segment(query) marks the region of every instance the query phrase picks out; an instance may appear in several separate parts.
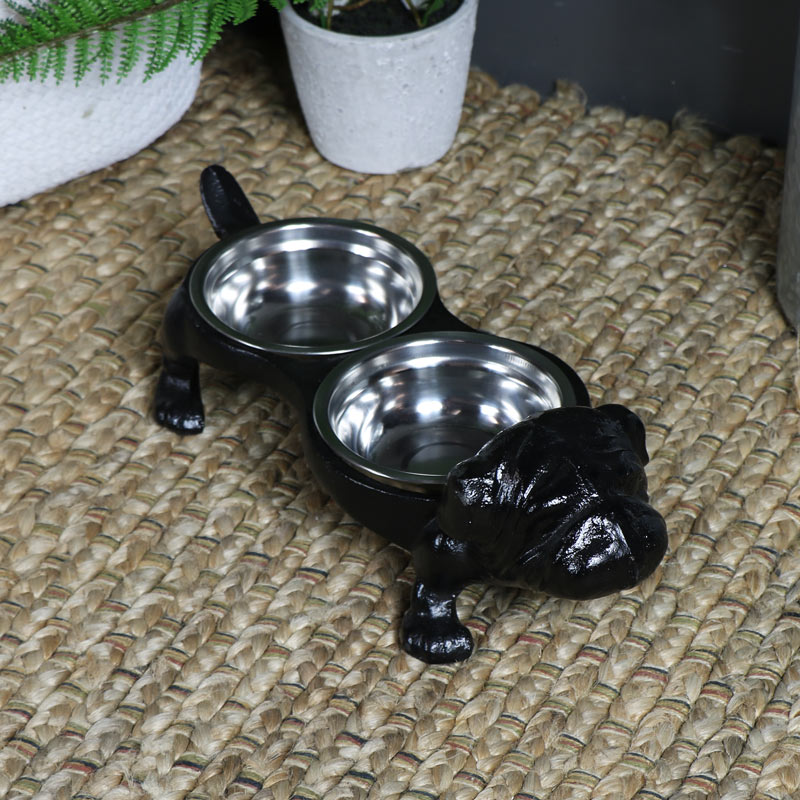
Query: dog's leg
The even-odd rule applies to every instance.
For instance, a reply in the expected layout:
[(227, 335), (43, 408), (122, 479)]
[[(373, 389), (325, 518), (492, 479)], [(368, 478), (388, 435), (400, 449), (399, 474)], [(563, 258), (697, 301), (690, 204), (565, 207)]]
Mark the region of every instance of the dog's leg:
[(472, 652), (473, 640), (469, 630), (459, 622), (456, 611), (456, 598), (465, 585), (481, 576), (481, 570), (469, 552), (468, 544), (448, 537), (432, 522), (413, 554), (417, 578), (413, 591), (410, 606), (403, 619), (401, 637), (402, 648), (411, 655), (428, 663), (450, 663), (466, 659)]
[(198, 361), (190, 351), (185, 341), (184, 326), (189, 306), (185, 284), (178, 289), (169, 302), (165, 315), (161, 335), (163, 351), (162, 367), (155, 393), (154, 412), (156, 420), (159, 424), (180, 433), (200, 433), (204, 426), (204, 413), (200, 390)]

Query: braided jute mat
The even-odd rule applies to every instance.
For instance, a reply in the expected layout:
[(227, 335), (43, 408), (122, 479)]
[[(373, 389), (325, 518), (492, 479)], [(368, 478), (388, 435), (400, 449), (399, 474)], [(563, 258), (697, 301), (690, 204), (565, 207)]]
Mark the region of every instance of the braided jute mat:
[[(127, 161), (0, 212), (0, 796), (7, 798), (268, 798), (276, 800), (529, 800), (800, 797), (800, 451), (796, 339), (777, 309), (773, 280), (783, 154), (744, 136), (718, 142), (691, 116), (670, 123), (588, 106), (575, 87), (563, 86), (548, 100), (521, 86), (501, 88), (480, 70), (471, 75), (462, 128), (448, 157), (428, 168), (390, 176), (365, 176), (334, 168), (311, 147), (286, 76), (232, 37), (208, 59), (197, 100), (185, 119), (155, 144)], [(303, 458), (293, 409), (266, 388), (211, 369), (202, 372), (208, 427), (200, 436), (183, 438), (154, 424), (150, 407), (161, 358), (158, 331), (166, 302), (194, 258), (215, 240), (197, 195), (200, 170), (221, 162), (240, 180), (262, 219), (324, 215), (368, 220), (407, 237), (432, 257), (447, 306), (473, 326), (546, 347), (574, 366), (597, 402), (625, 402), (647, 423), (652, 501), (668, 522), (671, 547), (662, 569), (636, 589), (590, 602), (564, 602), (534, 592), (476, 585), (463, 592), (459, 608), (477, 640), (473, 658), (454, 666), (426, 666), (400, 651), (396, 633), (414, 578), (407, 553), (354, 523), (315, 485)]]

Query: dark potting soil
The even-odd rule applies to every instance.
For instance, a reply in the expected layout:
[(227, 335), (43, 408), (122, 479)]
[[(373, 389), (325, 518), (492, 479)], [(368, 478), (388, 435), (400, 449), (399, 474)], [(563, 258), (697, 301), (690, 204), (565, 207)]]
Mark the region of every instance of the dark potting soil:
[[(332, 30), (343, 33), (368, 36), (393, 35), (412, 32), (418, 30), (413, 16), (400, 0), (370, 0), (362, 6), (335, 14), (332, 21)], [(445, 0), (443, 6), (431, 14), (428, 27), (442, 21), (454, 13), (462, 4), (463, 0)], [(316, 24), (318, 19), (311, 15), (306, 4), (294, 5), (295, 11), (304, 18)]]

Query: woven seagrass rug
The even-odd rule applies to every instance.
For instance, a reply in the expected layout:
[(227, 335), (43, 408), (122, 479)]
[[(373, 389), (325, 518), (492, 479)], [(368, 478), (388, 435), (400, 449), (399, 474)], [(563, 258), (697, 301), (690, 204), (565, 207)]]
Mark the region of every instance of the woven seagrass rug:
[[(471, 75), (462, 126), (450, 154), (429, 168), (388, 176), (362, 176), (326, 164), (311, 146), (285, 74), (231, 38), (208, 59), (197, 100), (184, 119), (155, 144), (128, 160), (0, 212), (0, 796), (6, 798), (260, 798), (274, 800), (532, 800), (700, 798), (800, 798), (800, 424), (797, 343), (775, 304), (773, 277), (783, 155), (743, 136), (719, 142), (689, 116), (670, 123), (588, 105), (577, 89), (563, 85), (548, 99), (520, 86), (501, 88), (480, 70)], [(216, 161), (238, 177), (262, 219), (323, 215), (369, 220), (413, 241), (433, 260), (448, 308), (475, 327), (546, 347), (576, 368), (596, 402), (625, 402), (646, 421), (652, 502), (668, 521), (671, 548), (662, 567), (638, 588), (591, 602), (568, 602), (530, 591), (475, 585), (463, 592), (458, 607), (477, 641), (471, 660), (452, 666), (427, 666), (400, 651), (396, 633), (414, 578), (407, 553), (354, 523), (315, 484), (304, 460), (293, 410), (269, 389), (212, 369), (201, 373), (208, 427), (197, 437), (181, 437), (154, 424), (150, 405), (160, 364), (159, 325), (168, 299), (195, 257), (215, 240), (197, 195), (199, 173)]]

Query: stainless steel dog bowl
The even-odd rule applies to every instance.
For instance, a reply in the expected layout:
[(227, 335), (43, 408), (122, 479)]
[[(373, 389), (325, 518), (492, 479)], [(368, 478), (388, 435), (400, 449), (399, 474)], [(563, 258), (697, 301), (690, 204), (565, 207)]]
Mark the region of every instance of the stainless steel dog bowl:
[(400, 237), (373, 226), (348, 221), (325, 219), (302, 219), (261, 225), (220, 241), (199, 258), (189, 279), (189, 292), (192, 303), (206, 322), (219, 332), (249, 346), (267, 352), (318, 355), (345, 353), (410, 329), (429, 308), (436, 294), (435, 274), (426, 256)]
[(479, 333), (439, 333), (405, 336), (347, 357), (328, 374), (314, 397), (313, 420), (324, 441), (350, 465), (378, 481), (414, 491), (436, 491), (445, 481), (448, 471), (458, 462), (475, 454), (486, 442), (503, 429), (547, 408), (576, 404), (575, 390), (559, 364), (533, 348)]

